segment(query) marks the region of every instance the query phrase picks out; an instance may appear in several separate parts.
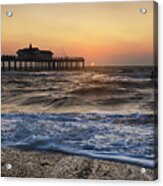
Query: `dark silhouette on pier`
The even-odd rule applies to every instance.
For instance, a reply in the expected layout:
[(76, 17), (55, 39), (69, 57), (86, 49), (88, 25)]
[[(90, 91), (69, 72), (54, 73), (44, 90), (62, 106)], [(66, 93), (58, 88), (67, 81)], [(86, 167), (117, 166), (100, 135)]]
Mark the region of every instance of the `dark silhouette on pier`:
[(17, 55), (2, 55), (1, 58), (1, 67), (2, 71), (30, 71), (57, 70), (71, 70), (84, 69), (85, 65), (85, 59), (82, 57), (67, 57), (69, 56), (63, 57), (53, 57), (53, 53), (51, 51), (45, 50), (40, 50), (37, 48), (33, 48), (31, 43), (29, 46), (29, 48), (20, 49), (17, 51)]

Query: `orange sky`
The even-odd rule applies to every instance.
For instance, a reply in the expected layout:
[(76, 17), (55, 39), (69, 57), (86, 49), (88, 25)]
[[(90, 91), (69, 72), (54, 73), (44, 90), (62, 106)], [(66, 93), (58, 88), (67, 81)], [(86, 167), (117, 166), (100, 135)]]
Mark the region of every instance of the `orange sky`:
[[(41, 49), (49, 50), (53, 51), (56, 56), (66, 55), (71, 56), (81, 56), (85, 57), (87, 64), (93, 63), (97, 65), (123, 65), (153, 64), (153, 2), (117, 2), (111, 3), (75, 3), (63, 4), (29, 5), (2, 5), (2, 54), (14, 54), (20, 48), (28, 47), (29, 43), (31, 43), (35, 46)], [(142, 6), (147, 9), (147, 14), (140, 14), (139, 10)], [(12, 17), (6, 17), (6, 11), (10, 9), (13, 13)]]

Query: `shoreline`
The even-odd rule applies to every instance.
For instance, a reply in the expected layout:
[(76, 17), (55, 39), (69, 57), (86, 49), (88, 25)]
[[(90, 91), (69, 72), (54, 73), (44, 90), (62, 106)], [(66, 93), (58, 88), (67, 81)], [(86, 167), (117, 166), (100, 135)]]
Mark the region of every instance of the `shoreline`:
[[(122, 180), (137, 180), (152, 181), (157, 179), (157, 169), (146, 169), (146, 171), (143, 175), (140, 171), (140, 166), (133, 165), (126, 163), (122, 163), (114, 161), (103, 160), (87, 157), (74, 155), (58, 152), (33, 151), (29, 151), (12, 148), (4, 147), (1, 150), (1, 177), (19, 177), (42, 178), (49, 178), (82, 179), (89, 179)], [(6, 164), (12, 164), (12, 167), (9, 171), (6, 167)]]

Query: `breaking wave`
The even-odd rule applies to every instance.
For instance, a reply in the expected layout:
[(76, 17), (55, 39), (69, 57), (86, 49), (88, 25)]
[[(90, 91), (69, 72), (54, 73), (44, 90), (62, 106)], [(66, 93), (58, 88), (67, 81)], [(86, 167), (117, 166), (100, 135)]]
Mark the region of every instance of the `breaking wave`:
[(153, 168), (156, 164), (155, 150), (156, 144), (155, 145), (154, 121), (153, 115), (148, 114), (131, 114), (127, 115), (102, 113), (82, 113), (45, 114), (37, 113), (31, 114), (19, 113), (17, 114), (2, 114), (2, 146), (6, 146), (20, 148), (22, 149), (35, 150), (56, 151), (74, 154), (109, 160), (114, 160), (122, 162), (126, 162), (146, 167)]

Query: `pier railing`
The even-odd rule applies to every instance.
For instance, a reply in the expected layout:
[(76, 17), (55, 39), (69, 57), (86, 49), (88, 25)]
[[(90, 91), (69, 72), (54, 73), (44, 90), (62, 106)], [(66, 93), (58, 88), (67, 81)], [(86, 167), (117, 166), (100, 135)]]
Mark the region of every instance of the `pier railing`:
[(9, 56), (5, 55), (7, 56), (1, 56), (1, 70), (4, 71), (41, 71), (48, 70), (46, 71), (55, 70), (75, 70), (84, 69), (85, 67), (85, 59), (82, 57), (56, 57), (49, 60), (35, 59), (24, 59), (18, 58), (15, 56)]

